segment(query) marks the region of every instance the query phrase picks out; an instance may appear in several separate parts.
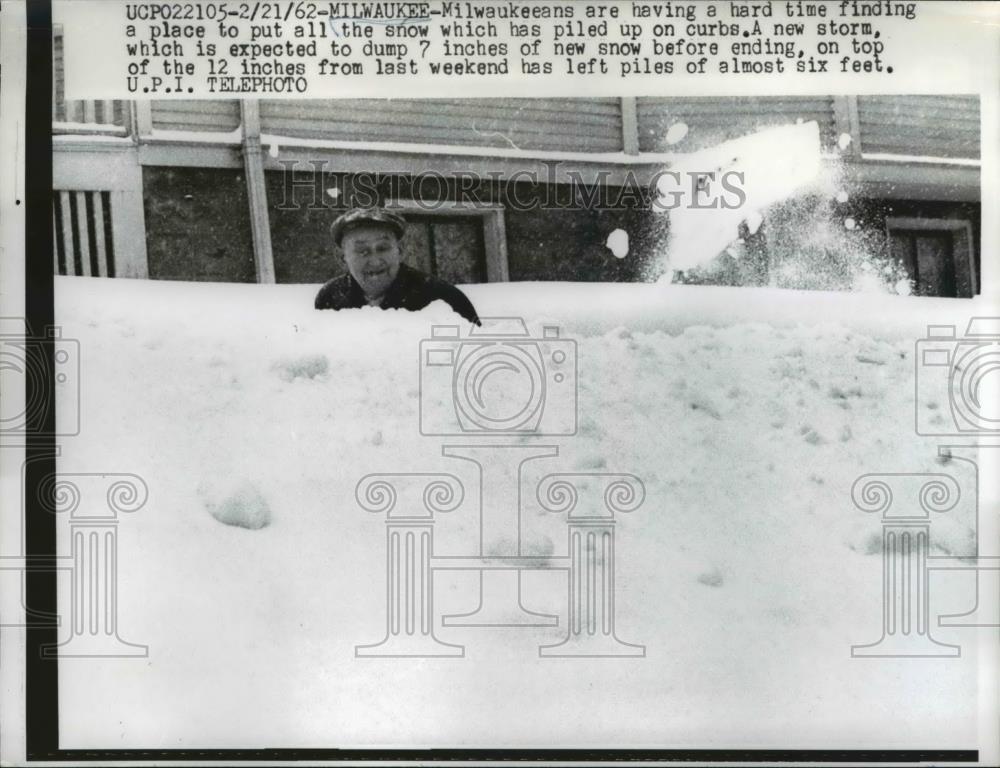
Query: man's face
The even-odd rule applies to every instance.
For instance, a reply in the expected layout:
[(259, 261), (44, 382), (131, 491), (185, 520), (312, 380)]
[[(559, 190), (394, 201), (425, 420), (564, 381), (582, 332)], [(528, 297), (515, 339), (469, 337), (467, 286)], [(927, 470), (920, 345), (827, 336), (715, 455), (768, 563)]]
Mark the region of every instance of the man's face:
[(341, 246), (345, 262), (350, 273), (360, 286), (368, 299), (377, 299), (383, 296), (396, 277), (401, 261), (401, 254), (398, 241), (394, 231), (390, 227), (377, 224), (363, 224), (348, 230), (341, 239)]

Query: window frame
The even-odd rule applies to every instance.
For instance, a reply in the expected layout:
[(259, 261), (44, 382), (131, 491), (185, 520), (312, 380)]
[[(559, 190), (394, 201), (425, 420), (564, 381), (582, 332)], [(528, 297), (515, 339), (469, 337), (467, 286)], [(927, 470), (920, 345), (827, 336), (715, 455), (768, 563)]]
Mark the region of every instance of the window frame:
[(453, 201), (442, 201), (430, 206), (410, 198), (394, 198), (385, 202), (385, 208), (389, 210), (423, 216), (435, 216), (451, 218), (458, 217), (480, 219), (483, 225), (483, 238), (486, 266), (486, 283), (510, 282), (504, 206), (493, 203), (478, 203), (470, 205)]
[(968, 283), (971, 292), (970, 296), (956, 295), (956, 298), (974, 298), (979, 292), (979, 283), (976, 272), (975, 259), (976, 247), (972, 222), (966, 219), (931, 218), (923, 217), (887, 217), (885, 221), (887, 247), (891, 249), (893, 231), (905, 230), (944, 233), (951, 237), (953, 257), (956, 271), (956, 290), (961, 281), (962, 263), (967, 265)]

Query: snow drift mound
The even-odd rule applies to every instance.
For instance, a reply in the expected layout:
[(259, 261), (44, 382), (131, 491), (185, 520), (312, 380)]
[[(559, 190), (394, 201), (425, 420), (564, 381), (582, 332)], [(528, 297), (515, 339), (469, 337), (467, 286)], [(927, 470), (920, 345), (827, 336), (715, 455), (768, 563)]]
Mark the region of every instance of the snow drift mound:
[[(465, 502), (436, 522), (434, 552), (466, 556), (479, 545), (475, 466), (441, 454), (444, 443), (470, 441), (466, 435), (434, 438), (420, 433), (421, 401), (448, 403), (452, 387), (423, 390), (419, 349), (436, 325), (468, 326), (442, 304), (417, 314), (373, 309), (320, 313), (311, 308), (316, 286), (257, 286), (56, 278), (57, 319), (65, 337), (80, 340), (80, 436), (65, 441), (59, 467), (70, 472), (129, 471), (150, 485), (149, 507), (119, 525), (121, 636), (150, 645), (150, 664), (116, 676), (99, 661), (60, 666), (60, 696), (107, 696), (59, 731), (69, 746), (157, 744), (169, 722), (173, 746), (217, 746), (255, 734), (261, 745), (441, 744), (592, 744), (776, 743), (795, 731), (805, 743), (825, 745), (830, 722), (860, 746), (965, 745), (975, 734), (975, 663), (962, 660), (899, 666), (852, 661), (849, 645), (877, 640), (881, 614), (880, 522), (851, 505), (850, 487), (864, 472), (961, 472), (960, 462), (939, 463), (934, 439), (914, 434), (914, 343), (931, 323), (963, 326), (976, 305), (952, 300), (686, 286), (534, 284), (468, 286), (467, 291), (483, 317), (521, 317), (534, 340), (554, 325), (578, 356), (576, 434), (545, 439), (559, 454), (526, 464), (524, 488), (551, 472), (627, 472), (642, 478), (644, 506), (616, 521), (617, 632), (649, 649), (642, 660), (539, 660), (537, 645), (559, 641), (558, 629), (482, 631), (440, 628), (441, 638), (468, 645), (468, 658), (385, 664), (355, 658), (354, 647), (385, 635), (385, 519), (360, 510), (354, 494), (359, 479), (370, 473), (450, 472), (467, 484)], [(563, 557), (567, 544), (565, 519), (544, 510), (527, 491), (520, 521), (522, 552)], [(934, 522), (935, 552), (971, 554), (974, 509), (964, 503)], [(471, 611), (469, 574), (435, 576), (436, 613)], [(566, 583), (525, 575), (526, 608), (561, 612)], [(935, 601), (965, 595), (935, 581)]]

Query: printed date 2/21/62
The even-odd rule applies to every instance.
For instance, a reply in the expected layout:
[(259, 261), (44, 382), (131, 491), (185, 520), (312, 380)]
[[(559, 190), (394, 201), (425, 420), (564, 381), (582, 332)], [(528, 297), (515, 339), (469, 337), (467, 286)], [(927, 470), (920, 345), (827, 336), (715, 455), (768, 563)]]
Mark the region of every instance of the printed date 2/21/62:
[[(133, 21), (166, 22), (171, 21), (295, 21), (344, 18), (352, 18), (350, 11), (355, 4), (336, 2), (312, 2), (308, 0), (297, 0), (293, 2), (257, 2), (157, 3), (130, 3), (126, 5), (126, 20)], [(401, 2), (392, 4), (393, 8), (405, 18), (427, 18), (430, 14), (429, 2)]]

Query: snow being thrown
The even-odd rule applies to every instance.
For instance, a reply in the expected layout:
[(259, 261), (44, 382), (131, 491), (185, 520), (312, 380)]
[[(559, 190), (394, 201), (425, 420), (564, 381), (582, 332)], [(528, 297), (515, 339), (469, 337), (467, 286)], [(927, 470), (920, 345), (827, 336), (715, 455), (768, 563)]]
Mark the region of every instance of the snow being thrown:
[[(657, 271), (664, 282), (766, 285), (783, 288), (857, 291), (909, 295), (914, 287), (903, 266), (888, 253), (884, 231), (875, 230), (853, 211), (851, 188), (838, 154), (823, 156), (818, 125), (812, 121), (771, 128), (700, 151), (679, 155), (670, 168), (683, 174), (706, 173), (706, 185), (701, 194), (696, 190), (687, 194), (684, 205), (670, 207), (669, 233)], [(735, 207), (713, 205), (708, 191), (717, 178), (736, 173), (742, 181), (742, 204)], [(661, 201), (678, 195), (664, 175), (660, 189)], [(845, 133), (836, 144), (840, 153), (848, 149), (851, 139)]]

